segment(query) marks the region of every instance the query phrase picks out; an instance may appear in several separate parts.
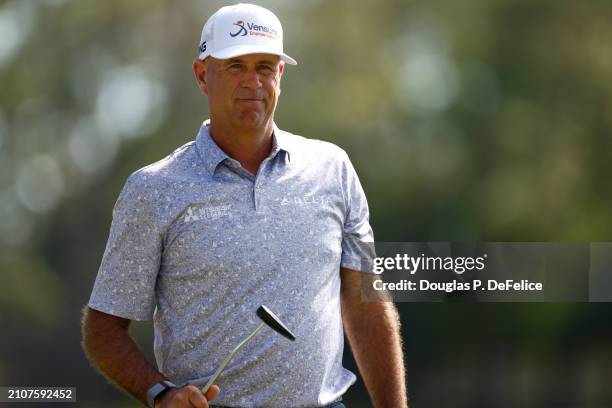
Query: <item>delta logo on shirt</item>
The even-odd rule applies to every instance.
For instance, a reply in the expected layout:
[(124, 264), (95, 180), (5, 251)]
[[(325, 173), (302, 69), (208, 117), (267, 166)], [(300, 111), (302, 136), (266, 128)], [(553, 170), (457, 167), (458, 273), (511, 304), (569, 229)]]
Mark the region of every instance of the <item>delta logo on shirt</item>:
[(240, 20), (232, 24), (238, 27), (236, 31), (229, 33), (231, 37), (244, 36), (251, 35), (268, 37), (274, 39), (279, 35), (275, 29), (265, 26), (256, 24), (252, 22), (246, 22)]

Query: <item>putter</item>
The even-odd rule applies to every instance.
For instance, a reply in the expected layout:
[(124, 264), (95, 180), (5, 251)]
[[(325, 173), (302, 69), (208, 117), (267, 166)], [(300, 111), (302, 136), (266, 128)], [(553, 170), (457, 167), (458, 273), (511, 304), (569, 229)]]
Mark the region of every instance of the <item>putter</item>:
[(278, 333), (292, 341), (296, 339), (295, 335), (282, 323), (278, 317), (265, 306), (261, 305), (256, 312), (257, 315), (263, 322), (249, 335), (233, 349), (211, 378), (201, 390), (205, 394), (230, 362), (238, 351), (260, 331), (266, 325)]

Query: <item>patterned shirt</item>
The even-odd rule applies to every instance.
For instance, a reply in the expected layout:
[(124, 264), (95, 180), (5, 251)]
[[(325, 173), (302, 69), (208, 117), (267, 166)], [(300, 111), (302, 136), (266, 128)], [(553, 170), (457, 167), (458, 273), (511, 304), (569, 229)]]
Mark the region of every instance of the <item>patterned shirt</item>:
[(222, 389), (214, 404), (238, 407), (314, 407), (336, 402), (355, 380), (355, 375), (342, 366), (344, 336), (340, 310), (340, 267), (369, 272), (373, 239), (367, 202), (357, 176), (345, 152), (331, 143), (305, 138), (274, 128), (272, 150), (254, 176), (221, 150), (210, 135), (206, 121), (194, 141), (184, 145), (162, 160), (137, 171), (129, 177), (115, 205), (109, 238), (89, 303), (92, 309), (132, 320), (154, 320), (154, 349), (159, 371), (175, 383), (205, 383), (233, 348), (260, 324), (255, 312), (262, 303), (270, 308), (298, 337), (293, 343), (266, 327), (242, 348), (215, 383)]

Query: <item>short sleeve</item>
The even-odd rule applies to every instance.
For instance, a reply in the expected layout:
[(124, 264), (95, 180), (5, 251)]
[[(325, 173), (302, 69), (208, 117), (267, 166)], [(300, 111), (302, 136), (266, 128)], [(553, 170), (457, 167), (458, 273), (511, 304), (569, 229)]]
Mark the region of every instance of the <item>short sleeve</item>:
[(157, 276), (159, 270), (162, 247), (162, 237), (152, 199), (145, 192), (144, 186), (137, 173), (128, 179), (113, 209), (113, 219), (107, 244), (88, 305), (95, 310), (132, 320), (150, 320), (154, 307), (153, 301)]
[(373, 232), (369, 222), (369, 210), (366, 197), (357, 175), (349, 159), (345, 156), (342, 179), (346, 212), (343, 229), (342, 248), (341, 267), (363, 272), (373, 272), (372, 266), (375, 255)]

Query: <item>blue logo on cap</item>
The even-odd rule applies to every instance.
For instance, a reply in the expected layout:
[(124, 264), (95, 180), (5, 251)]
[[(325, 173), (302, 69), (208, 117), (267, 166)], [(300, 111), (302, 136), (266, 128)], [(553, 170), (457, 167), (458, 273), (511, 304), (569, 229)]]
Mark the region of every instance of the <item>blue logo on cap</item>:
[(235, 23), (232, 23), (240, 28), (239, 29), (236, 33), (230, 33), (231, 38), (232, 37), (235, 37), (239, 35), (244, 36), (248, 35), (247, 34), (247, 31), (245, 27), (244, 28), (244, 23), (243, 21), (239, 21)]

